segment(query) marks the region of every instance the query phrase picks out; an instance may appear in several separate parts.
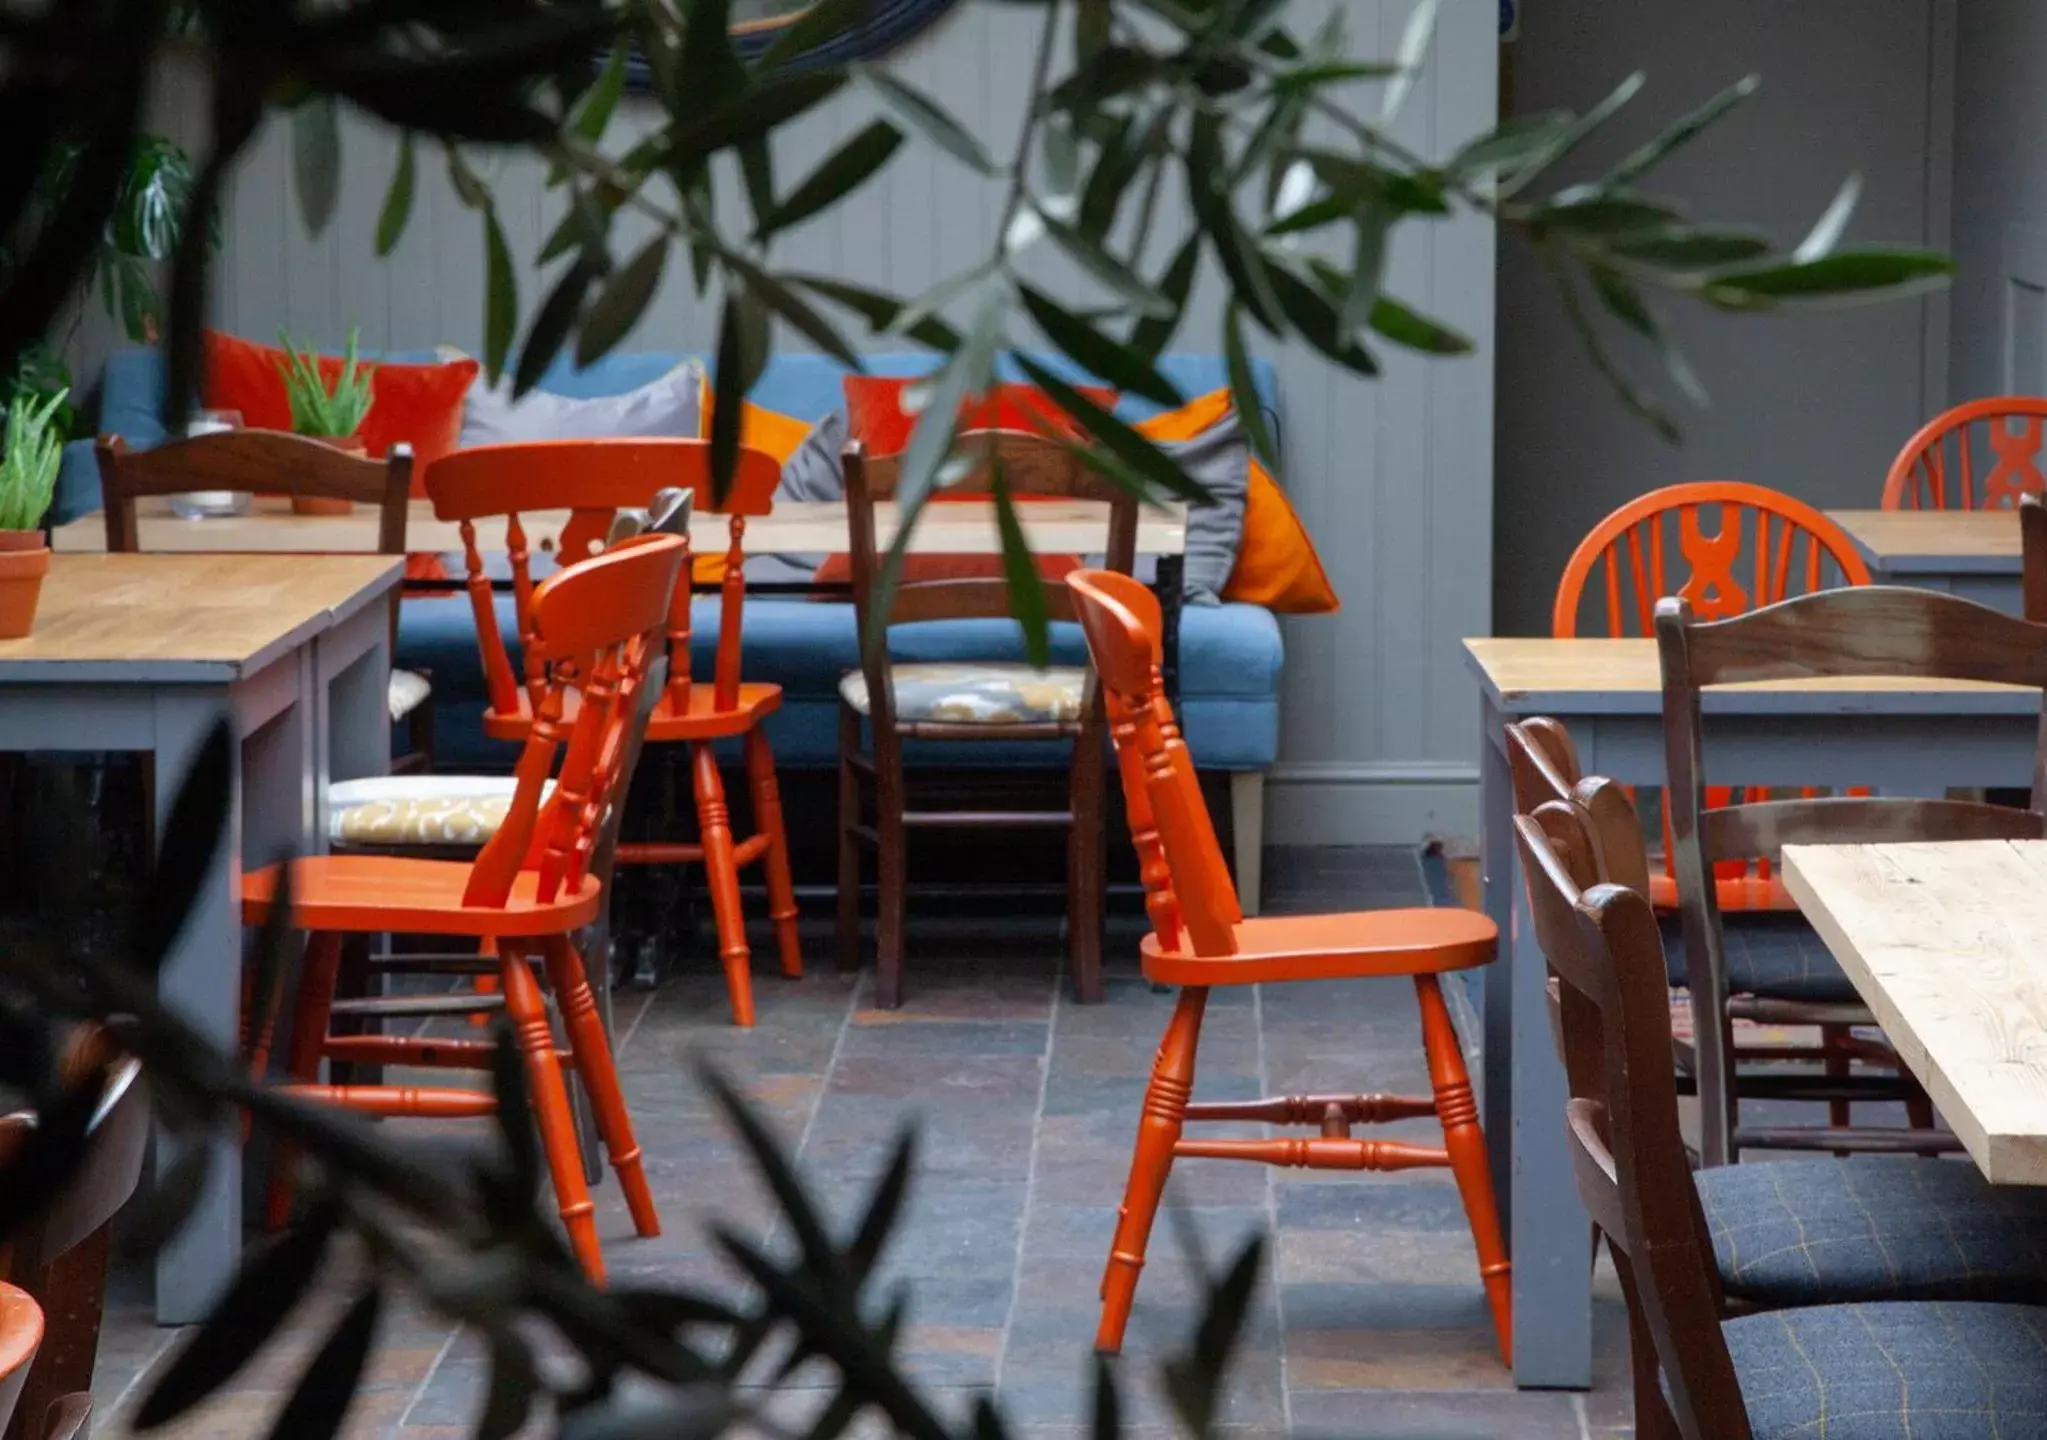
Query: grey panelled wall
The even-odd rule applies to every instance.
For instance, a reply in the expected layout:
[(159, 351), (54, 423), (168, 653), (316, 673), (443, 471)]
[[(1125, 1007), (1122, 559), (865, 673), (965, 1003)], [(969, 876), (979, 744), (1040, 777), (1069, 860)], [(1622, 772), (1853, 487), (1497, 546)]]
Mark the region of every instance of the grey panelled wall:
[[(1459, 662), (1458, 638), (1485, 630), (1490, 617), (1493, 238), (1488, 222), (1465, 219), (1413, 229), (1395, 248), (1388, 288), (1471, 334), (1481, 358), (1445, 363), (1391, 355), (1378, 383), (1359, 382), (1293, 346), (1275, 352), (1284, 414), (1286, 489), (1313, 534), (1345, 608), (1340, 615), (1288, 621), (1284, 736), (1267, 834), (1277, 841), (1407, 841), (1435, 829), (1475, 834), (1475, 702)], [(397, 142), (365, 125), (348, 126), (339, 220), (317, 241), (297, 221), (284, 127), (272, 125), (234, 180), (213, 311), (220, 326), (262, 340), (284, 325), (304, 340), (333, 345), (356, 323), (369, 347), (479, 346), (483, 317), (480, 231), (434, 166), (423, 166), (413, 222), (395, 255), (377, 263), (370, 241)], [(853, 201), (779, 241), (778, 262), (914, 292), (986, 256), (1002, 194), (918, 140)], [(1022, 112), (1039, 8), (978, 0), (902, 53), (896, 63), (1006, 155)], [(1492, 125), (1496, 110), (1496, 7), (1476, 0), (1445, 4), (1435, 56), (1400, 120), (1400, 136), (1426, 153), (1443, 153)], [(679, 265), (628, 346), (708, 350), (715, 340), (716, 306), (693, 299)], [(513, 255), (535, 255), (556, 211), (535, 163), (507, 157), (494, 178)], [(853, 91), (783, 138), (776, 165), (786, 186), (869, 112), (869, 100)], [(1384, 55), (1396, 51), (1411, 0), (1343, 0), (1354, 48)], [(1206, 283), (1176, 349), (1219, 349), (1214, 284)], [(529, 269), (520, 275), (527, 314), (541, 289)], [(1326, 0), (1305, 0), (1302, 29), (1313, 27)], [(1162, 266), (1171, 236), (1158, 236), (1151, 263)], [(1084, 288), (1075, 276), (1057, 275), (1062, 289)]]

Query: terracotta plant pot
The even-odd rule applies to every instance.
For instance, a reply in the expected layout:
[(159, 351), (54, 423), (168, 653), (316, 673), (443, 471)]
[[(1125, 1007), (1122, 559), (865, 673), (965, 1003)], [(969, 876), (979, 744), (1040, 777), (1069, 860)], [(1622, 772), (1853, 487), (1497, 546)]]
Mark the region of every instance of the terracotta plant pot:
[(26, 531), (0, 531), (0, 639), (22, 638), (30, 634), (33, 628), (43, 580), (49, 569), (51, 553), (40, 530)]
[[(294, 514), (310, 516), (345, 516), (352, 513), (354, 503), (350, 500), (293, 495), (291, 504)], [(317, 437), (311, 437), (348, 455), (360, 458), (367, 453), (359, 437)]]

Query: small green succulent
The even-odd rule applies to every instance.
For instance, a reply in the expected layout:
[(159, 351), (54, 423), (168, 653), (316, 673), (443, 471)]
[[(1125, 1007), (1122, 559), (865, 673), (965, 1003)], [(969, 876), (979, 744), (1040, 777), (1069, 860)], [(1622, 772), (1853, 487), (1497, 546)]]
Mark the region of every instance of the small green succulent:
[(4, 435), (4, 453), (0, 453), (0, 530), (29, 530), (38, 527), (50, 506), (60, 469), (67, 428), (59, 413), (67, 414), (68, 388), (44, 395), (18, 391), (7, 411)]
[(358, 333), (353, 327), (349, 333), (342, 371), (330, 388), (321, 375), (318, 355), (300, 350), (281, 327), (278, 337), (288, 357), (278, 365), (284, 378), (294, 433), (325, 438), (347, 438), (358, 433), (372, 404), (371, 375), (375, 367), (357, 359)]

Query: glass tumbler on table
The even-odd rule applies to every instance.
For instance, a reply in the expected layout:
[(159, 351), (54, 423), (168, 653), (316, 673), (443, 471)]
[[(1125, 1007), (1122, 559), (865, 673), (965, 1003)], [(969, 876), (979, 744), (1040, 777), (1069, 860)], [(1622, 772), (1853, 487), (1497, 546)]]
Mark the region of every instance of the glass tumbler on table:
[[(191, 519), (237, 515), (247, 512), (251, 503), (251, 493), (244, 491), (211, 490), (179, 493), (168, 497), (170, 509), (181, 518)], [(193, 413), (185, 432), (186, 438), (243, 429), (243, 418), (239, 411), (201, 409)]]

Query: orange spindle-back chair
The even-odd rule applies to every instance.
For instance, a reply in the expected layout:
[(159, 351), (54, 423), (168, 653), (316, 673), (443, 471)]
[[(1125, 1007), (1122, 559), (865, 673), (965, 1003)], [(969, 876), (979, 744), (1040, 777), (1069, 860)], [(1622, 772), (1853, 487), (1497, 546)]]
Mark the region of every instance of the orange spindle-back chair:
[[(2043, 422), (2047, 422), (2047, 397), (2007, 396), (1976, 400), (1953, 408), (1930, 421), (1904, 445), (1887, 475), (1881, 501), (1882, 509), (1994, 509), (2015, 506), (2020, 496), (2047, 490), (2047, 478), (2042, 472)], [(1987, 441), (1988, 453), (1979, 455), (1971, 440), (1978, 433)], [(1989, 463), (1978, 481), (1979, 458)]]
[[(330, 1034), (342, 935), (392, 933), (471, 936), (489, 942), (497, 958), (502, 1000), (524, 1059), (545, 1155), (572, 1245), (587, 1274), (601, 1282), (604, 1266), (561, 1064), (573, 1065), (591, 1096), (598, 1130), (640, 1235), (659, 1234), (659, 1223), (603, 1025), (572, 936), (596, 918), (604, 887), (587, 867), (612, 806), (623, 803), (631, 722), (689, 553), (679, 537), (650, 534), (563, 570), (531, 590), (523, 647), (531, 683), (531, 719), (516, 770), (517, 790), (504, 821), (473, 862), (338, 853), (298, 861), (291, 873), (292, 925), (309, 933), (287, 1064), (294, 1092), (371, 1114), (451, 1117), (489, 1114), (496, 1102), (487, 1089), (316, 1084), (321, 1060), (488, 1069), (492, 1046), (483, 1040)], [(282, 882), (274, 865), (244, 877), (244, 916), (251, 926), (265, 924)], [(543, 960), (571, 1047), (560, 1053), (531, 964)], [(280, 1163), (271, 1194), (270, 1219), (280, 1223), (290, 1211), (289, 1166)], [(271, 1021), (264, 1016), (253, 1040), (250, 1062), (259, 1076), (267, 1069)], [(542, 797), (564, 739), (567, 746), (550, 796)], [(495, 996), (477, 996), (479, 1009), (498, 1002)]]
[[(1222, 1158), (1317, 1169), (1390, 1170), (1448, 1166), (1457, 1180), (1477, 1249), (1480, 1273), (1503, 1357), (1511, 1358), (1510, 1268), (1469, 1078), (1439, 984), (1439, 974), (1486, 964), (1494, 954), (1498, 932), (1485, 916), (1462, 909), (1400, 909), (1341, 915), (1244, 916), (1159, 674), (1161, 619), (1158, 601), (1143, 583), (1111, 571), (1079, 571), (1066, 578), (1101, 683), (1153, 930), (1140, 946), (1147, 979), (1180, 988), (1177, 1005), (1153, 1064), (1123, 1205), (1105, 1270), (1097, 1350), (1114, 1353), (1121, 1345), (1159, 1201), (1176, 1158)], [(1209, 990), (1224, 985), (1410, 975), (1418, 1000), (1433, 1097), (1370, 1095), (1291, 1096), (1232, 1103), (1191, 1103), (1196, 1049)], [(1190, 1120), (1317, 1126), (1315, 1138), (1186, 1139), (1181, 1132)], [(1443, 1126), (1444, 1145), (1352, 1138), (1351, 1127), (1433, 1115)]]
[[(1851, 539), (1826, 515), (1797, 498), (1747, 482), (1713, 481), (1678, 484), (1650, 492), (1617, 509), (1585, 536), (1565, 567), (1553, 608), (1553, 636), (1575, 639), (1589, 589), (1603, 605), (1607, 635), (1652, 637), (1654, 605), (1665, 595), (1681, 595), (1703, 618), (1722, 619), (1796, 595), (1840, 584), (1870, 584), (1870, 572)], [(1734, 861), (1715, 868), (1719, 903), (1723, 911), (1796, 909), (1767, 860), (1752, 866)], [(1650, 898), (1660, 910), (1676, 908), (1677, 890), (1666, 818), (1662, 870), (1651, 875)], [(1734, 794), (1727, 786), (1709, 790), (1709, 805), (1727, 805)], [(1707, 530), (1707, 510), (1717, 511), (1715, 529)]]
[[(765, 453), (744, 449), (725, 497), (713, 494), (708, 442), (678, 438), (540, 442), (474, 447), (449, 455), (429, 466), (425, 484), (439, 519), (459, 521), (487, 688), (486, 734), (516, 742), (531, 728), (536, 683), (533, 656), (526, 656), (523, 677), (515, 671), (499, 630), (493, 587), (476, 540), (476, 520), (504, 517), (513, 590), (523, 632), (534, 592), (526, 518), (541, 512), (569, 512), (555, 542), (558, 560), (572, 564), (602, 545), (618, 509), (646, 505), (658, 489), (673, 487), (693, 492), (695, 512), (727, 515), (729, 539), (719, 597), (718, 645), (710, 684), (694, 683), (690, 668), (691, 611), (686, 580), (669, 625), (669, 681), (647, 724), (647, 742), (688, 744), (699, 833), (697, 843), (620, 843), (615, 856), (619, 864), (704, 864), (734, 1018), (743, 1027), (754, 1023), (749, 956), (738, 881), (739, 867), (761, 861), (784, 974), (802, 975), (796, 908), (775, 766), (763, 724), (781, 706), (781, 686), (740, 680), (746, 517), (768, 514), (781, 468)], [(756, 833), (736, 839), (712, 743), (722, 739), (742, 741)]]

